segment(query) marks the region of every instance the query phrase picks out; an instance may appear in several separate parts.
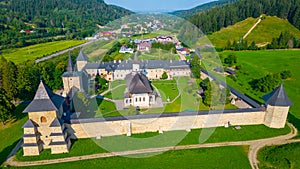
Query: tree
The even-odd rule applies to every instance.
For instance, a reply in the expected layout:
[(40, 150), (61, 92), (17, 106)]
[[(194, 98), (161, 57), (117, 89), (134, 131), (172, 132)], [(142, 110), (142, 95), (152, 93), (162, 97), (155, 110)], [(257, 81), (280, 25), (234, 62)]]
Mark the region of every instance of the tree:
[(18, 89), (18, 98), (22, 100), (30, 100), (33, 98), (39, 83), (39, 74), (38, 69), (34, 62), (26, 62), (22, 64), (19, 64), (18, 67), (17, 85)]
[(0, 119), (3, 125), (6, 123), (4, 122), (10, 118), (8, 117), (11, 117), (14, 107), (14, 105), (10, 102), (9, 98), (6, 94), (6, 91), (5, 90), (0, 88)]
[(196, 55), (194, 55), (193, 59), (191, 61), (191, 68), (192, 76), (195, 78), (200, 78), (201, 76), (201, 71), (200, 60), (198, 56)]
[(17, 69), (16, 65), (12, 62), (11, 61), (7, 62), (2, 56), (1, 60), (2, 66), (2, 75), (3, 89), (6, 91), (7, 95), (10, 99), (11, 100), (15, 100), (17, 97), (18, 92), (17, 87), (16, 81), (17, 77)]
[(168, 79), (168, 76), (166, 72), (165, 71), (162, 75), (161, 79), (166, 80), (164, 79)]

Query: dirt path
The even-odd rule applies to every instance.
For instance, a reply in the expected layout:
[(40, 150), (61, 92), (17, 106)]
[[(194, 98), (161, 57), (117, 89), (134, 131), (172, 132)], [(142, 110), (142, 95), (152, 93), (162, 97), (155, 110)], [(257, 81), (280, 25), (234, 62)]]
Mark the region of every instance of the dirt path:
[(243, 37), (243, 39), (247, 38), (247, 37), (253, 30), (262, 20), (262, 14), (259, 18), (259, 19), (251, 28)]
[(288, 123), (289, 127), (291, 128), (291, 132), (289, 134), (272, 138), (260, 140), (253, 144), (250, 144), (250, 146), (248, 156), (249, 161), (251, 165), (252, 169), (259, 169), (258, 165), (259, 163), (259, 161), (257, 159), (257, 155), (260, 149), (266, 146), (277, 145), (281, 145), (296, 142), (300, 142), (300, 140), (290, 140), (294, 137), (297, 136), (298, 131), (297, 130), (292, 124)]
[(258, 165), (257, 154), (260, 149), (266, 146), (275, 145), (287, 144), (289, 143), (300, 142), (300, 139), (296, 140), (290, 140), (297, 135), (297, 130), (292, 124), (288, 124), (291, 129), (290, 133), (286, 135), (270, 138), (256, 140), (248, 141), (229, 142), (215, 143), (200, 144), (190, 145), (177, 146), (157, 148), (153, 148), (127, 151), (96, 154), (91, 155), (79, 156), (65, 158), (49, 160), (34, 161), (28, 162), (20, 162), (15, 160), (13, 155), (9, 156), (6, 162), (7, 165), (14, 166), (35, 166), (40, 165), (53, 164), (65, 162), (71, 162), (75, 161), (92, 159), (112, 157), (115, 156), (123, 156), (137, 154), (151, 153), (158, 152), (162, 152), (172, 150), (183, 150), (190, 149), (209, 148), (213, 147), (232, 146), (242, 146), (246, 145), (250, 146), (248, 156), (250, 164), (253, 169), (257, 169)]

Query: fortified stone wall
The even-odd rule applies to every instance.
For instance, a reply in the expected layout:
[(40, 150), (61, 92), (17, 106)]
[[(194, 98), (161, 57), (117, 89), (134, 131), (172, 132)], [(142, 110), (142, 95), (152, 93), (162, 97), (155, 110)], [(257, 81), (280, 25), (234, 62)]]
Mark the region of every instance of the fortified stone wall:
[(223, 126), (229, 122), (233, 125), (253, 125), (264, 124), (265, 111), (256, 111), (254, 112), (230, 113), (221, 114), (203, 115), (189, 115), (185, 116), (181, 115), (179, 116), (151, 118), (132, 119), (105, 121), (105, 119), (92, 119), (72, 120), (70, 127), (73, 129), (75, 137), (80, 138), (90, 138), (102, 136), (109, 136), (126, 134), (129, 135), (132, 133), (157, 132), (177, 130), (187, 130), (199, 128), (206, 128), (210, 127)]

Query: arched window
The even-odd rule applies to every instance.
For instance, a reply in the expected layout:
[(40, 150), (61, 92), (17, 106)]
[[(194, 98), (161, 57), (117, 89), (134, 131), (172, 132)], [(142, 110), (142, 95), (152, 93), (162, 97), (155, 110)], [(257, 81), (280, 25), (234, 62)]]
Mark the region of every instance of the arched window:
[(145, 102), (145, 97), (143, 97), (143, 101)]
[(42, 123), (46, 123), (47, 121), (46, 117), (42, 116), (40, 119), (40, 120)]

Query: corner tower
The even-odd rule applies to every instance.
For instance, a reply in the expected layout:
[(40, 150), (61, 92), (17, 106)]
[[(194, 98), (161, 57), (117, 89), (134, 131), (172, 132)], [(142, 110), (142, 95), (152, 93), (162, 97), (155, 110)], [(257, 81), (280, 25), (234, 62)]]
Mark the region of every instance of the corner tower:
[(290, 99), (289, 99), (283, 86), (284, 85), (281, 85), (269, 94), (262, 97), (265, 101), (266, 107), (267, 105), (266, 111), (265, 120), (264, 118), (265, 125), (271, 128), (284, 128), (289, 110), (290, 106), (294, 105), (293, 104)]
[(39, 155), (43, 149), (51, 149), (51, 154), (64, 153), (68, 153), (71, 143), (66, 131), (64, 124), (61, 119), (63, 111), (64, 98), (51, 92), (51, 90), (42, 83), (44, 82), (41, 81), (38, 88), (33, 100), (26, 108), (23, 112), (28, 114), (29, 119), (23, 126), (24, 131), (23, 138), (24, 143), (23, 146), (24, 156), (28, 156)]

